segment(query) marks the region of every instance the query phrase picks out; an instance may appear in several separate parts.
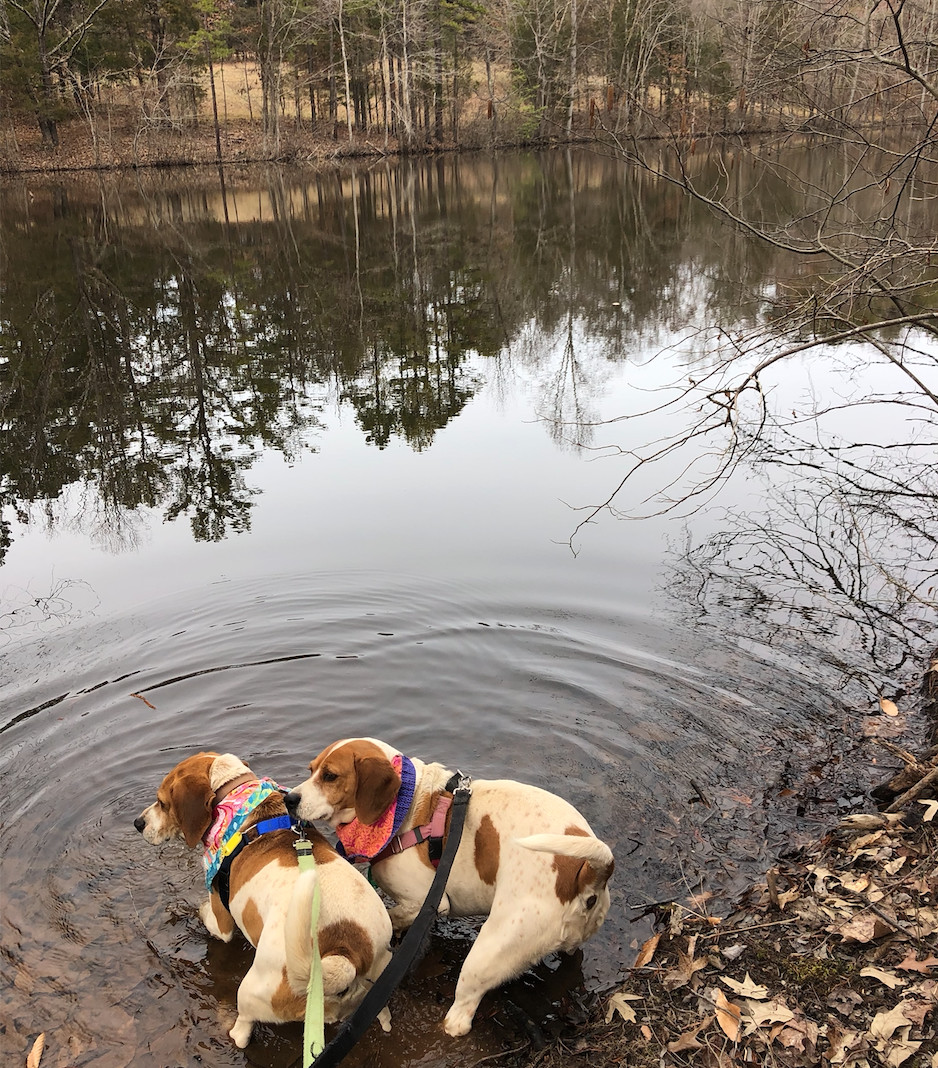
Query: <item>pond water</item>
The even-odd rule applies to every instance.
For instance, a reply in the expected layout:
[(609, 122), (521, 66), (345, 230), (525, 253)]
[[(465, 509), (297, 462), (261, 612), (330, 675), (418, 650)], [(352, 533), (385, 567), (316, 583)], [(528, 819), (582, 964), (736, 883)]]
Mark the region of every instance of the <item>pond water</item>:
[[(5, 1020), (0, 1046), (21, 1061), (37, 1033), (47, 1032), (44, 1066), (294, 1065), (300, 1027), (261, 1027), (244, 1053), (226, 1038), (250, 948), (212, 943), (196, 917), (201, 870), (196, 854), (144, 845), (131, 823), (173, 763), (201, 747), (233, 752), (288, 786), (302, 780), (309, 758), (336, 738), (369, 734), (480, 777), (511, 776), (555, 790), (576, 804), (617, 855), (612, 908), (602, 932), (571, 961), (550, 960), (484, 1002), (471, 1036), (454, 1042), (438, 1029), (474, 925), (439, 923), (422, 964), (392, 1000), (393, 1034), (369, 1034), (347, 1064), (462, 1066), (525, 1042), (524, 1014), (549, 1030), (570, 1021), (623, 974), (647, 930), (649, 904), (703, 894), (715, 912), (778, 853), (816, 834), (878, 776), (874, 746), (848, 773), (841, 759), (856, 737), (916, 735), (914, 714), (884, 726), (875, 698), (890, 696), (905, 713), (934, 635), (934, 414), (896, 419), (892, 370), (860, 345), (821, 350), (779, 365), (768, 385), (772, 413), (803, 413), (804, 421), (772, 422), (763, 448), (701, 495), (680, 503), (718, 469), (726, 442), (717, 432), (662, 453), (657, 443), (681, 440), (703, 400), (688, 387), (716, 329), (737, 337), (768, 323), (771, 296), (799, 279), (800, 263), (736, 233), (671, 189), (596, 155), (561, 153), (361, 165), (325, 173), (277, 170), (13, 182), (0, 187), (3, 230), (0, 384), (4, 441), (0, 487), (0, 702)], [(791, 211), (785, 183), (768, 172), (746, 176), (763, 217)], [(819, 154), (797, 150), (783, 162), (835, 179)], [(910, 489), (897, 504), (883, 492), (880, 450), (888, 450), (890, 479)], [(662, 454), (641, 464), (607, 510), (600, 510), (636, 459)], [(855, 448), (848, 470), (833, 459), (846, 440)]]

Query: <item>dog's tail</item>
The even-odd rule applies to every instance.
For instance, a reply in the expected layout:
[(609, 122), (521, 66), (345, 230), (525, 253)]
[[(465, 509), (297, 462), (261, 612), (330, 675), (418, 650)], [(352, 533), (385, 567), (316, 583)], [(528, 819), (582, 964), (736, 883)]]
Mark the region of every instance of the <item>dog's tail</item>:
[[(301, 872), (297, 880), (287, 912), (284, 930), (287, 979), (293, 994), (305, 997), (309, 981), (312, 962), (312, 948), (311, 927), (313, 899), (318, 879), (317, 869), (313, 868)], [(326, 995), (335, 994), (348, 988), (356, 978), (356, 969), (347, 957), (334, 953), (322, 957), (323, 988)]]
[(608, 845), (592, 835), (572, 835), (539, 834), (515, 840), (525, 849), (567, 857), (582, 861), (578, 868), (574, 863), (561, 884), (559, 868), (557, 890), (564, 905), (560, 929), (560, 948), (569, 951), (592, 936), (602, 924), (609, 907), (608, 881), (614, 871), (614, 857)]
[(613, 853), (607, 844), (592, 835), (572, 835), (538, 834), (522, 838), (516, 839), (516, 844), (533, 851), (544, 852), (586, 860), (604, 879), (608, 879), (614, 867)]

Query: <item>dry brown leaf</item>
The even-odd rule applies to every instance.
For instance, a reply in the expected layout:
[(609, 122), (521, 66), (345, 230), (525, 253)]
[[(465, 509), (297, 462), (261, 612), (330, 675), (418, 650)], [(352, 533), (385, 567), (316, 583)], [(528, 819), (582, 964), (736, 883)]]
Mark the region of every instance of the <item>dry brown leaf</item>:
[(829, 1023), (827, 1033), (829, 1047), (827, 1058), (832, 1065), (836, 1065), (848, 1063), (852, 1064), (856, 1063), (856, 1054), (866, 1047), (865, 1032), (845, 1028), (841, 1031), (835, 1023)]
[(641, 1025), (641, 1032), (645, 1039), (649, 1041), (653, 1039), (653, 1034), (650, 1027), (647, 1025)]
[(778, 894), (778, 902), (779, 910), (783, 912), (787, 905), (793, 901), (798, 900), (801, 896), (800, 890), (792, 889)]
[(754, 982), (747, 971), (744, 981), (735, 980), (725, 976), (719, 976), (720, 980), (738, 995), (747, 998), (758, 1000), (762, 1000), (767, 999), (769, 992), (766, 986)]
[(738, 1040), (740, 1029), (741, 1009), (726, 998), (722, 991), (716, 990), (716, 995), (714, 999), (717, 1011), (716, 1015), (718, 1024), (727, 1036), (733, 1041)]
[(704, 1030), (713, 1021), (714, 1017), (712, 1014), (702, 1021), (697, 1027), (682, 1034), (676, 1039), (667, 1044), (667, 1050), (672, 1053), (695, 1050), (704, 1048), (704, 1044), (698, 1041), (697, 1037), (701, 1030)]
[(894, 974), (872, 966), (864, 967), (860, 972), (861, 976), (873, 978), (892, 989), (897, 987), (906, 985), (906, 980), (899, 977)]
[(795, 1014), (782, 1000), (778, 999), (769, 1002), (747, 1001), (744, 1006), (745, 1015), (749, 1023), (747, 1030), (750, 1031), (768, 1024), (786, 1023), (794, 1019)]
[(898, 716), (899, 710), (896, 704), (891, 700), (884, 698), (879, 698), (879, 704), (881, 709), (885, 715), (893, 717)]
[(654, 955), (662, 935), (662, 932), (655, 934), (645, 941), (641, 947), (632, 968), (636, 969), (643, 967), (650, 962)]
[(620, 991), (613, 994), (610, 998), (607, 1007), (605, 1022), (610, 1023), (617, 1012), (625, 1022), (637, 1022), (637, 1017), (629, 1002), (633, 1000), (642, 1000), (642, 998), (634, 995), (629, 995)]
[(672, 991), (690, 983), (696, 972), (707, 966), (707, 959), (694, 960), (694, 955), (697, 936), (691, 936), (688, 940), (686, 953), (677, 948), (678, 962), (677, 967), (668, 971), (662, 980), (662, 984), (666, 990)]
[(916, 934), (920, 937), (926, 937), (935, 934), (938, 930), (938, 910), (931, 908), (919, 908), (911, 910), (909, 915)]
[(882, 1011), (875, 1015), (870, 1026), (870, 1036), (878, 1040), (887, 1040), (893, 1037), (896, 1031), (910, 1026), (912, 1022), (905, 1014), (906, 1002), (901, 1002), (891, 1009)]
[(810, 1053), (812, 1049), (816, 1045), (819, 1033), (818, 1025), (812, 1021), (805, 1018), (797, 1017), (788, 1023), (783, 1025), (774, 1039), (787, 1048)]
[(40, 1060), (43, 1052), (45, 1041), (45, 1033), (41, 1033), (36, 1039), (28, 1055), (26, 1063), (26, 1068), (39, 1068)]
[(871, 913), (863, 913), (854, 917), (844, 925), (831, 925), (827, 929), (841, 936), (844, 942), (852, 942), (867, 943), (883, 937), (892, 932), (893, 928), (879, 917)]
[(924, 974), (928, 974), (938, 968), (938, 957), (931, 955), (919, 961), (914, 950), (909, 948), (905, 959), (895, 967), (899, 969), (920, 972)]
[(929, 822), (933, 820), (938, 810), (938, 800), (929, 799), (925, 800), (919, 799), (917, 803), (927, 806), (926, 811), (923, 815), (923, 822)]

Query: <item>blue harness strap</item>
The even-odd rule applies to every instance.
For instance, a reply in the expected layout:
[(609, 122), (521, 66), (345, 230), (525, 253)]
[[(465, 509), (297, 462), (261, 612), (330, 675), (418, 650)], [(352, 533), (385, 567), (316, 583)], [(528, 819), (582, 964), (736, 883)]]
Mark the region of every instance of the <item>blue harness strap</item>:
[(223, 857), (213, 881), (213, 886), (217, 891), (225, 910), (230, 912), (230, 871), (233, 861), (245, 847), (255, 841), (263, 834), (278, 830), (291, 829), (292, 821), (289, 815), (285, 814), (261, 822), (244, 830), (239, 833), (239, 839), (233, 849)]

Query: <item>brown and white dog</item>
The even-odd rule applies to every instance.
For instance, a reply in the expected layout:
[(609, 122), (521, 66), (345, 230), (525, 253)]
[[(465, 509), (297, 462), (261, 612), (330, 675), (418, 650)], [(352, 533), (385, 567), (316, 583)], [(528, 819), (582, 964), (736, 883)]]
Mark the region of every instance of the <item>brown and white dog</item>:
[[(203, 846), (207, 881), (211, 882), (210, 894), (200, 907), (200, 916), (211, 935), (230, 942), (236, 925), (256, 949), (254, 960), (238, 989), (238, 1018), (229, 1033), (238, 1047), (244, 1048), (250, 1040), (254, 1022), (284, 1022), (304, 1019), (312, 953), (310, 934), (311, 908), (317, 878), (321, 889), (318, 929), (325, 997), (325, 1021), (333, 1023), (350, 1015), (390, 959), (391, 924), (384, 903), (362, 875), (342, 859), (320, 833), (311, 832), (315, 869), (300, 873), (292, 829), (273, 829), (257, 835), (258, 825), (287, 815), (282, 794), (270, 780), (259, 779), (241, 760), (230, 754), (203, 752), (181, 761), (160, 783), (155, 802), (143, 810), (134, 825), (151, 844), (182, 838), (190, 848)], [(233, 856), (227, 872), (229, 900), (226, 908), (214, 868), (225, 845), (237, 832), (250, 842)], [(391, 1029), (386, 1009), (380, 1023), (385, 1030)]]
[[(607, 883), (615, 866), (611, 849), (594, 835), (585, 819), (568, 802), (542, 789), (509, 780), (474, 780), (464, 830), (438, 912), (452, 916), (488, 915), (461, 969), (454, 1002), (445, 1017), (444, 1028), (452, 1036), (468, 1034), (482, 995), (515, 976), (554, 950), (570, 951), (592, 936), (604, 921), (610, 901)], [(348, 856), (371, 858), (374, 880), (397, 902), (390, 912), (396, 931), (412, 924), (433, 881), (435, 871), (427, 839), (448, 828), (448, 817), (439, 817), (453, 788), (451, 771), (438, 764), (405, 757), (396, 748), (375, 738), (340, 740), (321, 752), (310, 764), (311, 777), (286, 796), (287, 809), (304, 820), (326, 819), (336, 830)]]

